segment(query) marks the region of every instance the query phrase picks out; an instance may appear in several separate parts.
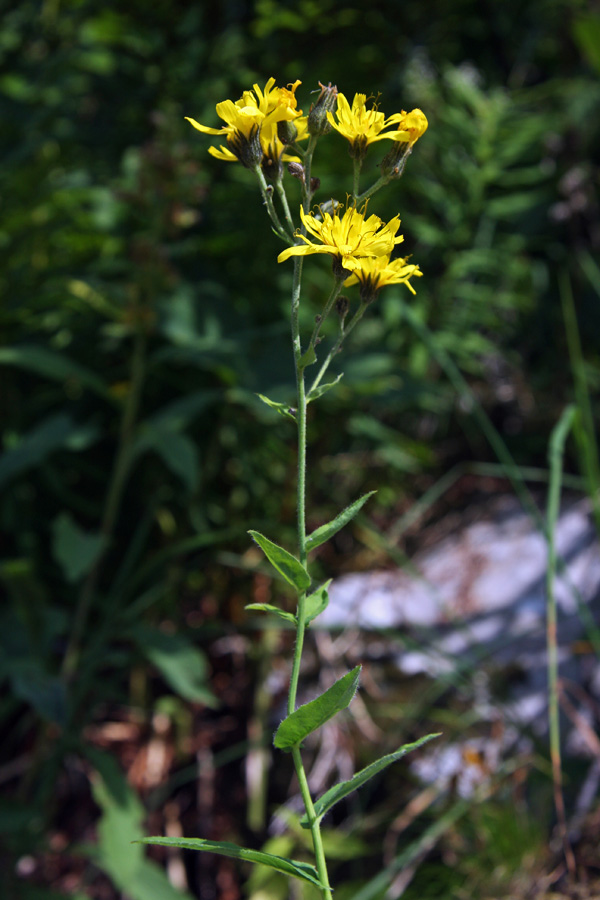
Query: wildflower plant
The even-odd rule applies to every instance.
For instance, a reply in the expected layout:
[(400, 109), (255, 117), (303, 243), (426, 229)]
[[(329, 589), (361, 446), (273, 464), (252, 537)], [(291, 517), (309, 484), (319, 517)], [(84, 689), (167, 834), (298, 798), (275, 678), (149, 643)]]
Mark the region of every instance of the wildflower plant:
[[(297, 551), (293, 553), (253, 529), (249, 533), (280, 577), (294, 590), (297, 600), (295, 614), (264, 603), (251, 603), (247, 609), (273, 614), (294, 625), (296, 633), (287, 704), (287, 715), (274, 733), (274, 748), (291, 754), (305, 810), (300, 824), (311, 832), (315, 860), (313, 864), (203, 838), (146, 838), (144, 842), (207, 851), (262, 864), (319, 887), (324, 900), (333, 898), (321, 834), (321, 820), (332, 807), (400, 757), (436, 736), (430, 734), (385, 756), (313, 800), (301, 755), (303, 740), (351, 703), (359, 683), (360, 665), (344, 675), (322, 694), (299, 708), (296, 704), (306, 629), (327, 607), (329, 583), (313, 585), (308, 556), (349, 522), (372, 495), (361, 496), (329, 522), (306, 534), (307, 408), (340, 380), (324, 381), (331, 363), (384, 286), (402, 283), (414, 295), (413, 280), (422, 276), (419, 266), (400, 256), (392, 258), (396, 247), (403, 242), (398, 214), (386, 222), (370, 210), (369, 198), (401, 175), (415, 143), (427, 129), (427, 119), (420, 109), (385, 116), (375, 101), (369, 102), (364, 94), (356, 94), (352, 104), (332, 85), (320, 85), (320, 94), (306, 116), (298, 107), (296, 93), (301, 81), (279, 88), (271, 77), (263, 89), (257, 83), (237, 101), (225, 100), (215, 110), (225, 124), (218, 128), (187, 119), (198, 132), (222, 138), (223, 144), (208, 151), (219, 160), (240, 163), (254, 173), (275, 234), (288, 246), (277, 255), (278, 264), (293, 262), (291, 309), (291, 338), (296, 377), (296, 397), (294, 406), (276, 402), (259, 394), (262, 401), (296, 423), (298, 447), (297, 502)], [(313, 174), (313, 161), (319, 140), (338, 133), (346, 140), (353, 165), (352, 187), (344, 203), (330, 197), (313, 203), (321, 183)], [(303, 259), (311, 254), (331, 256), (332, 285), (309, 335), (300, 334)], [(385, 140), (393, 142), (380, 165), (380, 177), (366, 190), (359, 192), (361, 170), (369, 145)], [(298, 222), (294, 219), (287, 195), (285, 177), (294, 177), (302, 188)], [(324, 351), (320, 329), (329, 317), (337, 317), (338, 334)], [(357, 302), (353, 304), (341, 291), (358, 284)]]

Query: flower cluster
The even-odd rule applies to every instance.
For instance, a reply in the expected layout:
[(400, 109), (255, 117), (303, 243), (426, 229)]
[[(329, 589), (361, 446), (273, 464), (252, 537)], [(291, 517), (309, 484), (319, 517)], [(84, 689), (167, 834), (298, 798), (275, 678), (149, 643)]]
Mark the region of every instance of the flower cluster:
[(406, 143), (411, 147), (425, 131), (427, 127), (427, 119), (420, 109), (416, 109), (408, 113), (404, 111), (386, 117), (374, 104), (368, 109), (366, 94), (356, 93), (351, 107), (343, 93), (337, 95), (337, 109), (335, 118), (331, 112), (327, 113), (328, 122), (350, 143), (350, 155), (357, 158), (363, 158), (370, 144), (386, 139), (399, 143)]
[(186, 117), (193, 127), (203, 133), (220, 136), (226, 138), (227, 146), (209, 147), (209, 153), (219, 159), (226, 161), (239, 161), (249, 168), (259, 165), (271, 168), (277, 166), (281, 160), (298, 160), (297, 156), (285, 154), (285, 143), (280, 139), (281, 123), (292, 123), (294, 127), (293, 140), (298, 141), (307, 137), (307, 120), (297, 108), (296, 89), (301, 84), (299, 80), (285, 88), (275, 87), (275, 79), (270, 77), (263, 90), (255, 83), (252, 90), (245, 91), (240, 99), (235, 102), (226, 100), (216, 105), (216, 113), (226, 124), (220, 128), (213, 128), (200, 124), (194, 119)]
[(391, 254), (395, 246), (405, 239), (397, 233), (401, 223), (398, 215), (386, 223), (376, 215), (366, 216), (366, 204), (361, 211), (351, 206), (340, 216), (342, 207), (338, 205), (332, 213), (319, 211), (318, 216), (305, 214), (300, 210), (303, 226), (319, 243), (309, 240), (302, 232), (296, 235), (303, 243), (294, 245), (278, 255), (278, 262), (282, 262), (293, 256), (302, 256), (312, 254), (330, 254), (334, 259), (334, 270), (342, 276), (349, 275), (345, 282), (346, 287), (359, 282), (361, 299), (365, 303), (372, 302), (377, 296), (381, 288), (389, 284), (402, 283), (415, 293), (410, 281), (410, 277), (420, 277), (422, 273), (417, 265), (408, 265), (406, 258), (391, 260)]
[[(300, 215), (302, 226), (294, 233), (287, 207), (287, 231), (279, 222), (263, 179), (263, 197), (278, 234), (292, 244), (278, 255), (278, 262), (311, 254), (331, 255), (335, 277), (347, 286), (359, 283), (362, 304), (372, 303), (383, 286), (403, 283), (414, 294), (411, 279), (423, 275), (417, 265), (409, 264), (407, 258), (390, 259), (394, 247), (404, 240), (398, 233), (401, 219), (397, 216), (386, 223), (375, 214), (367, 215), (366, 202), (360, 207), (357, 187), (346, 209), (333, 201), (313, 214), (307, 212), (313, 193), (319, 183), (318, 179), (305, 180), (305, 169), (317, 138), (334, 129), (349, 142), (349, 151), (358, 171), (370, 145), (386, 139), (394, 143), (381, 164), (381, 180), (362, 196), (363, 200), (388, 181), (399, 176), (414, 145), (427, 129), (427, 120), (420, 108), (385, 116), (375, 101), (368, 105), (366, 94), (356, 93), (352, 103), (332, 85), (321, 85), (321, 94), (306, 118), (297, 107), (296, 91), (300, 80), (280, 89), (271, 77), (262, 90), (257, 83), (237, 101), (226, 100), (216, 106), (217, 115), (226, 123), (220, 128), (211, 128), (188, 118), (192, 126), (203, 133), (225, 137), (226, 146), (208, 148), (211, 154), (220, 160), (241, 162), (248, 168), (261, 168), (266, 177), (276, 178), (281, 188), (282, 160), (290, 162), (289, 172), (303, 184), (304, 192)], [(311, 135), (311, 144), (306, 152), (297, 143)], [(290, 154), (290, 149), (306, 158)]]
[(341, 207), (337, 205), (332, 215), (328, 212), (322, 213), (320, 219), (313, 215), (305, 215), (301, 208), (300, 215), (305, 229), (322, 243), (311, 242), (302, 232), (297, 235), (304, 243), (285, 249), (278, 257), (279, 263), (294, 255), (298, 256), (310, 254), (329, 254), (337, 258), (341, 266), (349, 274), (357, 270), (365, 259), (389, 256), (395, 245), (404, 239), (396, 235), (401, 222), (398, 216), (386, 224), (376, 215), (365, 216), (366, 210), (360, 211), (353, 207), (348, 208), (340, 218)]

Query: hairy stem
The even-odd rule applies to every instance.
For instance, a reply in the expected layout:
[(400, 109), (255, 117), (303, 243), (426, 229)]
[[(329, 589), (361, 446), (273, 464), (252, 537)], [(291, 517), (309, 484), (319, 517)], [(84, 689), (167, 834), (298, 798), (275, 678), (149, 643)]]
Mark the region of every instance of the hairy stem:
[(309, 398), (311, 393), (320, 383), (334, 357), (340, 350), (343, 342), (350, 333), (362, 318), (367, 308), (368, 304), (362, 303), (346, 327), (341, 333), (334, 345), (333, 345), (323, 363), (308, 392)]
[(356, 204), (357, 206), (363, 203), (384, 186), (388, 184), (391, 179), (389, 176), (381, 176), (374, 184), (360, 195), (356, 197)]
[(329, 884), (327, 868), (320, 828), (320, 824), (314, 808), (299, 748), (295, 747), (291, 750), (300, 788), (310, 827), (315, 855), (316, 868), (323, 886), (322, 891), (323, 900), (332, 900), (332, 893)]
[(275, 186), (283, 208), (285, 220), (290, 233), (293, 235), (296, 230), (290, 210), (286, 192), (281, 175), (275, 180)]
[(334, 285), (322, 313), (317, 317), (311, 338), (309, 346), (315, 347), (320, 330), (323, 323), (330, 313), (333, 306), (341, 291), (345, 277), (344, 275), (341, 279), (336, 278)]
[[(303, 257), (295, 257), (292, 297), (292, 337), (296, 376), (297, 397), (296, 410), (298, 445), (297, 491), (297, 527), (299, 559), (302, 565), (306, 565), (306, 524), (305, 503), (306, 481), (306, 396), (304, 378), (304, 371), (300, 364), (302, 349), (299, 328), (299, 310)], [(305, 629), (305, 592), (298, 597), (296, 640), (288, 699), (288, 714), (294, 711), (295, 707)]]
[(276, 211), (273, 201), (273, 187), (267, 183), (264, 174), (260, 165), (256, 165), (253, 170), (257, 177), (259, 184), (263, 201), (267, 209), (267, 211), (275, 230), (280, 237), (288, 243), (294, 244), (293, 230), (293, 224), (289, 233), (282, 224)]
[[(303, 199), (302, 203), (305, 216), (309, 213), (314, 192), (311, 184), (312, 178), (311, 174), (312, 160), (317, 141), (317, 137), (311, 136), (309, 143), (304, 156), (304, 182)], [(302, 233), (306, 235), (306, 228), (302, 226)]]
[[(296, 413), (298, 442), (297, 509), (298, 549), (299, 560), (305, 567), (307, 561), (306, 538), (306, 414), (307, 408), (304, 375), (304, 369), (300, 362), (302, 355), (302, 349), (299, 328), (299, 314), (302, 267), (302, 257), (294, 257), (294, 268), (291, 318), (292, 324), (292, 339), (296, 374), (297, 396)], [(310, 826), (317, 870), (322, 884), (322, 900), (332, 900), (323, 845), (320, 830), (320, 824), (315, 812), (299, 747), (292, 750), (294, 764)], [(288, 715), (292, 714), (295, 709), (306, 623), (306, 591), (299, 595), (296, 615), (297, 619), (297, 628), (288, 698)]]
[(362, 166), (362, 158), (358, 157), (353, 157), (353, 184), (352, 201), (356, 204), (358, 199), (360, 179), (360, 175)]

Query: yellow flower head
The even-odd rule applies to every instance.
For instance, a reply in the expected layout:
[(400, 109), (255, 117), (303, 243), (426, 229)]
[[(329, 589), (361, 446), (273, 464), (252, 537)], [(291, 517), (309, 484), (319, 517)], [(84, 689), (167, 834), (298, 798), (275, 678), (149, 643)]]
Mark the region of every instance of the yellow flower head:
[(387, 118), (374, 104), (368, 109), (366, 105), (367, 100), (365, 94), (356, 93), (351, 108), (344, 94), (338, 93), (336, 119), (331, 112), (327, 113), (328, 122), (351, 143), (351, 155), (363, 157), (369, 144), (385, 139), (396, 141), (402, 141), (407, 139), (405, 131), (397, 127), (390, 130), (385, 130), (396, 124), (401, 117), (398, 113)]
[(293, 246), (283, 251), (278, 257), (278, 262), (282, 262), (292, 256), (300, 256), (312, 254), (329, 254), (336, 258), (340, 266), (349, 273), (359, 269), (362, 260), (374, 257), (389, 257), (395, 245), (403, 241), (403, 235), (396, 235), (401, 221), (397, 215), (388, 224), (375, 215), (365, 217), (366, 208), (360, 211), (353, 207), (348, 208), (340, 217), (341, 205), (334, 209), (333, 216), (328, 212), (322, 213), (322, 218), (318, 219), (312, 214), (306, 215), (301, 208), (300, 215), (307, 232), (322, 243), (314, 243), (302, 234), (298, 235), (304, 243)]
[(294, 122), (298, 132), (296, 141), (306, 137), (306, 117), (302, 117), (302, 111), (297, 109), (296, 89), (301, 82), (297, 81), (285, 88), (275, 87), (275, 79), (270, 77), (263, 90), (255, 83), (252, 90), (245, 91), (240, 99), (235, 102), (226, 100), (216, 105), (216, 113), (226, 124), (219, 128), (213, 128), (201, 124), (192, 118), (186, 117), (193, 127), (203, 133), (226, 137), (227, 146), (209, 147), (209, 153), (219, 159), (227, 161), (241, 160), (247, 166), (261, 161), (253, 156), (260, 156), (260, 150), (268, 160), (279, 161), (284, 152), (284, 146), (277, 136), (277, 126), (279, 122)]
[(400, 114), (396, 114), (389, 119), (396, 121), (400, 131), (407, 135), (403, 138), (395, 138), (399, 141), (406, 141), (411, 148), (416, 142), (425, 132), (428, 126), (428, 121), (424, 113), (420, 109), (416, 108), (409, 112), (402, 111)]
[(399, 258), (390, 262), (389, 256), (361, 259), (359, 266), (344, 283), (345, 287), (356, 283), (360, 283), (360, 294), (363, 302), (368, 303), (373, 301), (384, 286), (392, 284), (405, 284), (412, 293), (416, 293), (410, 282), (411, 277), (421, 277), (422, 273), (418, 265), (407, 264), (407, 258)]

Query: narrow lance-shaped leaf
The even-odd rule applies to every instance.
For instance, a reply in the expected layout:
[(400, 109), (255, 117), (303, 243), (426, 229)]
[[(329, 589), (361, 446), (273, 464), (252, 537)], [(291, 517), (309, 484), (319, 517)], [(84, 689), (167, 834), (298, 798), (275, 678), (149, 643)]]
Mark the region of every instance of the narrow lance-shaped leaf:
[(261, 401), (284, 417), (290, 418), (295, 421), (295, 416), (289, 404), (274, 401), (262, 394), (257, 393), (257, 395)]
[(252, 603), (245, 606), (245, 610), (255, 610), (273, 614), (293, 624), (296, 624), (296, 618), (294, 614), (284, 611), (273, 605), (265, 603)]
[(291, 554), (256, 531), (250, 530), (249, 533), (265, 554), (267, 558), (278, 572), (300, 593), (306, 591), (310, 585), (310, 578), (304, 566)]
[(366, 502), (376, 491), (371, 491), (360, 498), (342, 511), (334, 520), (319, 527), (307, 538), (306, 545), (307, 552), (312, 550), (324, 543), (345, 526), (360, 510)]
[(330, 579), (315, 591), (306, 597), (305, 603), (306, 617), (306, 624), (308, 624), (324, 611), (329, 603), (328, 588), (331, 583), (332, 579)]
[(333, 382), (320, 385), (310, 390), (307, 396), (307, 404), (321, 397), (332, 388), (337, 385), (343, 376), (343, 373), (340, 373)]
[(326, 691), (314, 700), (301, 706), (282, 721), (274, 736), (274, 746), (280, 749), (289, 750), (299, 745), (306, 736), (316, 730), (340, 711), (346, 708), (350, 703), (356, 692), (362, 666), (358, 666), (337, 681)]
[(235, 844), (230, 842), (211, 841), (198, 838), (158, 837), (151, 836), (142, 839), (141, 843), (209, 852), (258, 864), (264, 865), (281, 872), (311, 883), (319, 887), (324, 887), (319, 879), (316, 868), (310, 864), (251, 849), (242, 848)]
[[(396, 751), (381, 758), (354, 775), (350, 780), (336, 784), (318, 799), (314, 804), (315, 812), (320, 820), (331, 808), (351, 793), (359, 788), (384, 769), (410, 752), (420, 747), (429, 741), (439, 736), (439, 732), (425, 736), (410, 744), (404, 745)], [(301, 820), (302, 827), (309, 829), (310, 825), (306, 813)]]

